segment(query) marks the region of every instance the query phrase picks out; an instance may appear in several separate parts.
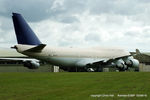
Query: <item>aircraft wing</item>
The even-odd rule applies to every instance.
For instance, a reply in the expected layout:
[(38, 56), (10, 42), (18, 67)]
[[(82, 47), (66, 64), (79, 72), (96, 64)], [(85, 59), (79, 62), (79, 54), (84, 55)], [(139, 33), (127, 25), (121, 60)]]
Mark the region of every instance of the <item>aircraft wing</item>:
[(30, 69), (38, 69), (40, 65), (40, 61), (36, 59), (28, 58), (0, 58), (0, 61), (19, 61), (23, 62), (24, 67), (26, 67)]
[(114, 58), (108, 59), (110, 58), (96, 59), (91, 59), (93, 58), (89, 59), (85, 59), (78, 62), (77, 63), (78, 66), (85, 66), (90, 65), (103, 64), (107, 64), (113, 62), (117, 60), (126, 58), (131, 56), (133, 55), (127, 55), (129, 56), (125, 56)]
[(15, 61), (23, 61), (21, 62), (32, 61), (39, 62), (39, 60), (31, 58), (0, 58), (0, 60)]
[(133, 55), (128, 55), (126, 56), (118, 57), (110, 59), (109, 59), (105, 62), (104, 63), (112, 62), (117, 60), (127, 58), (132, 56)]

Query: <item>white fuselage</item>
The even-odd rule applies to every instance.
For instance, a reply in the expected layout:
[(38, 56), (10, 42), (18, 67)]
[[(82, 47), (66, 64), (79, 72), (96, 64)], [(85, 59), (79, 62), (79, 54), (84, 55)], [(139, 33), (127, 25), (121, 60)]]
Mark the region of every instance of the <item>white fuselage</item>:
[(106, 48), (72, 48), (56, 47), (50, 47), (46, 46), (41, 52), (23, 52), (29, 49), (34, 47), (35, 46), (25, 45), (18, 44), (17, 46), (16, 44), (17, 50), (18, 52), (28, 56), (36, 58), (40, 60), (43, 60), (51, 64), (61, 66), (85, 66), (83, 65), (78, 63), (82, 62), (82, 60), (86, 61), (91, 60), (95, 60), (99, 61), (101, 59), (110, 59), (117, 58), (130, 55), (130, 53), (122, 49)]

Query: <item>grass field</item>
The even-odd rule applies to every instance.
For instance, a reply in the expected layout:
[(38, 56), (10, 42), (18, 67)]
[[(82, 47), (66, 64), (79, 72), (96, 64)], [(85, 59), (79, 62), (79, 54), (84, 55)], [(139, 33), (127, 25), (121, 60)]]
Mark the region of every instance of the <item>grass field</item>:
[[(0, 100), (150, 100), (150, 73), (138, 72), (115, 72), (93, 73), (42, 73), (34, 73), (28, 72), (30, 73), (0, 73)], [(119, 94), (128, 95), (135, 94), (135, 96), (131, 97), (120, 97), (116, 96)], [(137, 94), (141, 94), (145, 96), (139, 97), (136, 96), (141, 96)], [(96, 95), (99, 96), (105, 96), (103, 97), (95, 97)], [(110, 94), (115, 96), (110, 98)]]

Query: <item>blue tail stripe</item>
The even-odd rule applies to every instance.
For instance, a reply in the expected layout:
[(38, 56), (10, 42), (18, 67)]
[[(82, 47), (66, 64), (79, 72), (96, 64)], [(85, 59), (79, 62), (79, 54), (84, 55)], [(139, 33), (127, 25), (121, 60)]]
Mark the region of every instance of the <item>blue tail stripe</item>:
[(16, 13), (11, 13), (14, 15), (12, 17), (14, 26), (17, 39), (18, 44), (22, 44), (33, 45), (37, 45), (41, 44), (40, 40), (38, 38), (27, 23), (26, 22), (22, 16), (20, 14)]

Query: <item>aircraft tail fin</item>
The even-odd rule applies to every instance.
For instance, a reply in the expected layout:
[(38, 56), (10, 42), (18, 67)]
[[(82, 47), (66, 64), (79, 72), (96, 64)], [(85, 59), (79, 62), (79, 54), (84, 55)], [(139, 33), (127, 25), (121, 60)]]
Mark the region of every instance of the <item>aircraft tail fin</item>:
[(15, 31), (17, 39), (18, 44), (34, 45), (38, 45), (41, 44), (40, 40), (38, 38), (27, 23), (26, 22), (22, 16), (21, 15), (21, 14), (16, 13), (12, 13), (13, 16), (12, 17)]

